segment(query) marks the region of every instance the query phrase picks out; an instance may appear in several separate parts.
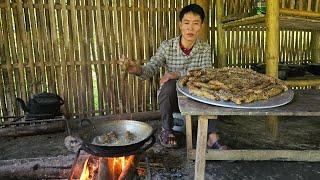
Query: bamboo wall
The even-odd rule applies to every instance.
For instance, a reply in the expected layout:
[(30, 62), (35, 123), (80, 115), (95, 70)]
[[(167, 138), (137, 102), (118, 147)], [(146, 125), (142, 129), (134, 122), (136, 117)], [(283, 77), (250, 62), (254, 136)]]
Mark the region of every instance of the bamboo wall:
[[(88, 116), (143, 111), (153, 111), (157, 109), (156, 92), (158, 88), (159, 77), (163, 72), (149, 81), (140, 81), (135, 77), (121, 72), (116, 62), (122, 53), (142, 64), (146, 63), (163, 40), (175, 37), (179, 34), (178, 19), (178, 12), (183, 6), (195, 1), (185, 0), (165, 0), (161, 1), (153, 0), (25, 0), (0, 0), (0, 60), (1, 64), (0, 73), (0, 116), (17, 115), (21, 113), (15, 101), (15, 97), (21, 97), (26, 100), (33, 94), (44, 91), (55, 92), (62, 96), (66, 103), (65, 108), (71, 115), (82, 116)], [(236, 65), (247, 66), (248, 63), (259, 62), (263, 61), (265, 34), (264, 29), (258, 28), (243, 28), (232, 31), (228, 31), (226, 40), (228, 65)], [(310, 58), (310, 32), (286, 30), (281, 32), (281, 58), (287, 61), (298, 61)], [(216, 55), (217, 39), (215, 17), (215, 0), (210, 0), (209, 7), (209, 19), (210, 31), (208, 35), (214, 59)]]

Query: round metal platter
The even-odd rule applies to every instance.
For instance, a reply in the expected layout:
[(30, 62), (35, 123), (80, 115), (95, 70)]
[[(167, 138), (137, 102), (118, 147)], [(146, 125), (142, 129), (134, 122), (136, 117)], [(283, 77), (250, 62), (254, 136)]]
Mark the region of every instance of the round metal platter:
[(244, 103), (240, 105), (235, 103), (231, 101), (222, 101), (224, 100), (218, 101), (212, 100), (207, 98), (194, 95), (189, 93), (187, 86), (179, 87), (179, 80), (177, 83), (177, 88), (181, 93), (190, 98), (200, 102), (212, 105), (231, 108), (250, 109), (261, 109), (278, 107), (284, 105), (288, 103), (292, 100), (294, 96), (294, 92), (290, 89), (289, 90), (271, 98), (264, 100), (256, 101), (252, 103)]

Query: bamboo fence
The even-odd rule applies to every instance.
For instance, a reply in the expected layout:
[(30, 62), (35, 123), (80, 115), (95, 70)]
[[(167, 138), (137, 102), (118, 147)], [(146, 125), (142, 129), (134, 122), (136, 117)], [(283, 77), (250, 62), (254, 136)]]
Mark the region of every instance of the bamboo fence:
[[(116, 63), (122, 53), (140, 64), (145, 64), (154, 53), (161, 42), (179, 35), (178, 16), (179, 11), (183, 6), (196, 1), (184, 0), (76, 0), (0, 0), (0, 60), (1, 64), (0, 73), (0, 116), (18, 115), (22, 113), (16, 102), (15, 98), (20, 97), (26, 100), (34, 94), (45, 91), (58, 93), (65, 101), (64, 107), (68, 114), (81, 117), (157, 110), (156, 92), (159, 86), (159, 78), (163, 74), (163, 70), (156, 76), (146, 81), (141, 81), (137, 78), (122, 72)], [(263, 61), (265, 54), (265, 29), (258, 27), (244, 27), (226, 31), (226, 51), (227, 65), (248, 67), (252, 63), (258, 63)], [(280, 56), (282, 61), (291, 62), (297, 62), (310, 59), (311, 53), (310, 45), (311, 39), (311, 31), (281, 30)], [(218, 42), (216, 16), (216, 0), (209, 0), (209, 23), (208, 42), (211, 43), (213, 59), (217, 58), (217, 46)], [(236, 5), (231, 13), (249, 12), (253, 1), (242, 1), (248, 6), (242, 6), (235, 0), (225, 0), (225, 9), (231, 1)]]

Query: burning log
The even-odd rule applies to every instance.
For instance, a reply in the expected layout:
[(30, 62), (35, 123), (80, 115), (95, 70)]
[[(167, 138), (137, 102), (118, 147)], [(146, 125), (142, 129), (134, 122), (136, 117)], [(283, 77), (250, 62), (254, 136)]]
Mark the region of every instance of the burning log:
[(119, 157), (115, 158), (107, 157), (98, 157), (90, 156), (86, 161), (83, 166), (83, 167), (80, 178), (76, 175), (71, 177), (71, 179), (90, 180), (116, 180), (135, 179), (137, 176), (135, 165), (135, 155), (132, 155), (128, 157)]
[(119, 180), (131, 179), (134, 177), (131, 177), (133, 173), (133, 176), (135, 172), (134, 163), (135, 157), (134, 155), (130, 155), (128, 159), (126, 165), (122, 171), (118, 179)]

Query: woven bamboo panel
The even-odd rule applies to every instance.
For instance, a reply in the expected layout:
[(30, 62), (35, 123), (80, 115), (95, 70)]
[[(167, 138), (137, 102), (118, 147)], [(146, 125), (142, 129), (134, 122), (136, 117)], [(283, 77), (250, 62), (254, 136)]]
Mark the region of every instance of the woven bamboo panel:
[[(156, 92), (159, 86), (159, 79), (163, 74), (163, 70), (156, 76), (147, 81), (141, 81), (137, 78), (122, 72), (116, 63), (120, 55), (124, 54), (141, 64), (146, 64), (163, 40), (173, 38), (179, 34), (178, 15), (179, 10), (184, 6), (195, 1), (185, 0), (165, 0), (161, 1), (153, 0), (17, 0), (0, 0), (0, 116), (20, 115), (22, 113), (14, 98), (20, 97), (26, 100), (34, 94), (42, 91), (55, 92), (64, 98), (66, 111), (72, 116), (88, 116), (158, 110)], [(258, 27), (245, 27), (227, 31), (226, 45), (228, 65), (248, 67), (250, 63), (262, 62), (264, 58), (265, 40), (265, 29)], [(287, 30), (281, 32), (281, 60), (286, 61), (297, 61), (310, 59), (310, 31), (297, 31)], [(216, 0), (209, 0), (209, 25), (208, 40), (212, 48), (213, 63), (217, 55), (216, 8)], [(225, 6), (232, 15), (242, 12), (251, 12), (252, 0), (225, 0)]]

